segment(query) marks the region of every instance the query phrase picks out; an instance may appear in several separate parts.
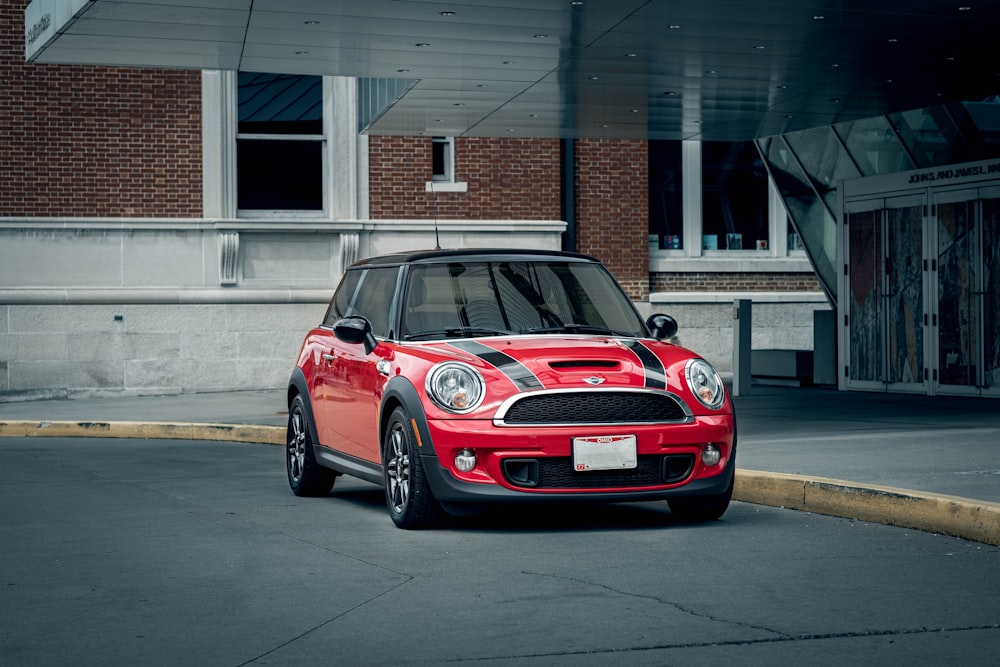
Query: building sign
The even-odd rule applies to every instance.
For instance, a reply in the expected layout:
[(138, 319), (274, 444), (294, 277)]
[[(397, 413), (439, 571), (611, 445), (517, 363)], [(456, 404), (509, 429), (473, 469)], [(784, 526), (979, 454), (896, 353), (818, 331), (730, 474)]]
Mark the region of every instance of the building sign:
[(884, 196), (889, 193), (897, 194), (932, 187), (943, 187), (975, 184), (980, 182), (1000, 180), (1000, 160), (993, 159), (976, 162), (944, 166), (875, 176), (843, 180), (842, 194), (848, 199), (873, 195)]
[(919, 184), (932, 182), (939, 183), (947, 183), (948, 181), (961, 180), (971, 177), (994, 175), (1000, 175), (1000, 161), (962, 166), (932, 169), (913, 172), (909, 172), (909, 184)]
[(31, 46), (41, 36), (47, 31), (51, 24), (51, 14), (45, 13), (32, 25), (26, 26), (26, 46)]

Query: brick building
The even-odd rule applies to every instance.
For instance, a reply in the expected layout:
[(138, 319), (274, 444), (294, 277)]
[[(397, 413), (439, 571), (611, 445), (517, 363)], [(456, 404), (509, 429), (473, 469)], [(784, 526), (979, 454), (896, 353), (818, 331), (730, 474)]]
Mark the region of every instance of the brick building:
[[(813, 310), (827, 308), (826, 299), (763, 171), (750, 215), (725, 202), (717, 215), (706, 210), (719, 194), (699, 143), (614, 139), (545, 139), (366, 135), (358, 130), (358, 80), (344, 77), (258, 76), (246, 73), (25, 64), (23, 0), (0, 0), (0, 288), (0, 396), (10, 400), (45, 395), (142, 394), (278, 387), (284, 385), (303, 332), (320, 318), (344, 266), (361, 256), (440, 245), (565, 248), (593, 255), (605, 261), (643, 312), (666, 310), (680, 319), (682, 340), (725, 371), (730, 361), (732, 299), (750, 294), (762, 303), (756, 341), (763, 347), (810, 347)], [(736, 247), (721, 246), (711, 216), (727, 219), (721, 236), (750, 225)], [(295, 100), (296, 113), (269, 111), (267, 104)], [(733, 160), (721, 168), (741, 169)]]

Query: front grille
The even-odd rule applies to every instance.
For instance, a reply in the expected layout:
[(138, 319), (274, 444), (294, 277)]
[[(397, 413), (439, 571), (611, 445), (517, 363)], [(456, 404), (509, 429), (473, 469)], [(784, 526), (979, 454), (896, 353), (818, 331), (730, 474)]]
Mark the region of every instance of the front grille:
[(496, 423), (503, 425), (590, 424), (646, 423), (675, 423), (687, 421), (689, 416), (678, 398), (668, 393), (646, 391), (624, 392), (607, 391), (601, 392), (588, 391), (584, 392), (550, 392), (525, 395), (517, 398)]
[(682, 482), (690, 476), (694, 466), (694, 456), (690, 454), (672, 455), (639, 455), (636, 468), (579, 472), (574, 470), (571, 457), (559, 457), (532, 459), (513, 459), (504, 462), (503, 468), (505, 479), (514, 486), (535, 489), (586, 489), (605, 488), (624, 489), (657, 486)]

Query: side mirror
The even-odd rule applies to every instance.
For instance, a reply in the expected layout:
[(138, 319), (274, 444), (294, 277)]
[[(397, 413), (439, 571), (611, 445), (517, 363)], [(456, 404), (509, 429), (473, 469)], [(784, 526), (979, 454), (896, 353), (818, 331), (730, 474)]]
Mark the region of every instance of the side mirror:
[(369, 354), (374, 350), (377, 345), (377, 341), (372, 333), (370, 322), (366, 318), (359, 316), (350, 316), (337, 321), (333, 327), (335, 336), (342, 341), (351, 344), (364, 344), (365, 354)]
[(646, 325), (653, 337), (659, 340), (663, 340), (671, 338), (676, 335), (678, 329), (678, 325), (675, 319), (669, 315), (661, 314), (652, 314), (646, 321)]

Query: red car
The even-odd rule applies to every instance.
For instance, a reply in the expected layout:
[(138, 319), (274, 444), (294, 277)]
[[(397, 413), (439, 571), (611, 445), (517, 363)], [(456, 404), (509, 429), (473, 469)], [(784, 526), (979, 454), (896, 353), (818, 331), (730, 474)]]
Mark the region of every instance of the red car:
[(600, 500), (609, 502), (666, 499), (672, 513), (686, 520), (715, 520), (725, 512), (732, 496), (737, 432), (731, 399), (713, 366), (690, 351), (666, 341), (676, 333), (677, 324), (665, 314), (643, 318), (601, 262), (579, 254), (523, 250), (438, 250), (373, 257), (348, 268), (320, 325), (306, 335), (288, 388), (287, 475), (292, 491), (299, 496), (327, 495), (341, 473), (383, 485), (390, 517), (401, 529), (432, 526), (445, 512), (464, 513), (478, 505), (522, 501)]

